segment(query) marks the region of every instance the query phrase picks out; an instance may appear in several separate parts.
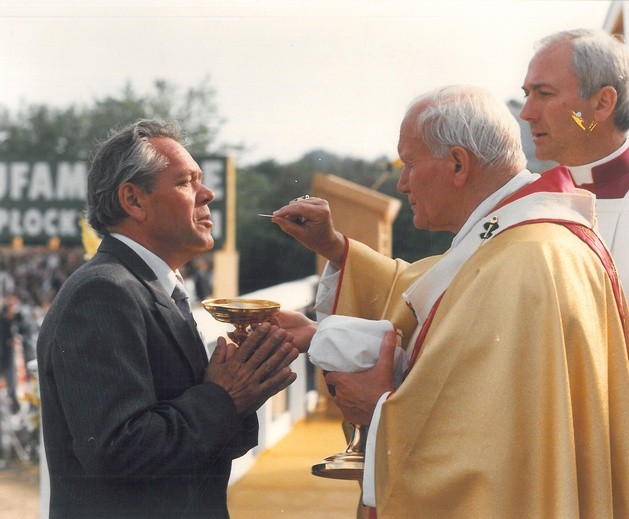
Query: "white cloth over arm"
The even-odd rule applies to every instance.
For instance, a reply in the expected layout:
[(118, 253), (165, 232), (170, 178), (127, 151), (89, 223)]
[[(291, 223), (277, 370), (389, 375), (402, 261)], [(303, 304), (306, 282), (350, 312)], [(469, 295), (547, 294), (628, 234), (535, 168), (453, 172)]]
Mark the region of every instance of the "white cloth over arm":
[[(311, 362), (327, 371), (352, 372), (373, 368), (379, 357), (381, 344), (386, 332), (393, 329), (392, 323), (387, 320), (377, 321), (338, 315), (331, 315), (320, 322), (311, 342), (308, 353)], [(381, 406), (389, 393), (387, 392), (378, 401), (368, 436), (365, 455), (365, 465), (363, 477), (363, 502), (370, 506), (375, 506), (375, 466), (374, 459), (377, 428)], [(400, 384), (408, 364), (408, 358), (406, 352), (398, 346), (395, 351), (394, 370), (394, 378), (396, 387)]]
[(330, 262), (327, 262), (321, 275), (317, 290), (315, 301), (315, 307), (318, 322), (333, 314), (334, 302), (340, 277), (340, 270), (336, 269)]

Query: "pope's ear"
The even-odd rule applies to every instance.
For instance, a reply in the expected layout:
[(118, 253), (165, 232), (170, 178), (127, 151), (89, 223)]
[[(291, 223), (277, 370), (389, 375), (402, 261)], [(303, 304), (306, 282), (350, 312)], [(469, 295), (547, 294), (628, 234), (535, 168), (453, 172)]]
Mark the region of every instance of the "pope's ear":
[(618, 94), (613, 86), (605, 86), (598, 91), (594, 96), (595, 106), (594, 120), (597, 122), (601, 122), (606, 120), (612, 116), (617, 103)]
[(118, 197), (120, 204), (129, 217), (142, 222), (146, 215), (144, 207), (144, 192), (138, 185), (128, 182), (127, 182), (118, 187)]
[(470, 156), (468, 151), (464, 148), (459, 146), (455, 146), (449, 150), (449, 157), (451, 161), (453, 173), (453, 181), (457, 187), (462, 187), (467, 180), (469, 174), (470, 164)]

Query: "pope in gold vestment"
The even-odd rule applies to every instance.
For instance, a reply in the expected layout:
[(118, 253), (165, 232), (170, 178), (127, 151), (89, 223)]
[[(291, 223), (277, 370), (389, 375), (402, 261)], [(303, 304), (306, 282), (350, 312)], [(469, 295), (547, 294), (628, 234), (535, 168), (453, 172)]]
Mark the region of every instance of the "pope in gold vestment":
[[(564, 227), (553, 223), (534, 223), (508, 229), (480, 247), (460, 269), (443, 296), (416, 361), (402, 385), (383, 403), (377, 435), (375, 481), (378, 518), (433, 517), (629, 517), (629, 364), (627, 358), (627, 338), (607, 272), (589, 246)], [(400, 294), (441, 257), (427, 258), (411, 265), (383, 257), (360, 243), (350, 241), (339, 288), (335, 313), (379, 319), (389, 317), (408, 339), (417, 323)], [(622, 295), (620, 303), (628, 316), (626, 299)]]

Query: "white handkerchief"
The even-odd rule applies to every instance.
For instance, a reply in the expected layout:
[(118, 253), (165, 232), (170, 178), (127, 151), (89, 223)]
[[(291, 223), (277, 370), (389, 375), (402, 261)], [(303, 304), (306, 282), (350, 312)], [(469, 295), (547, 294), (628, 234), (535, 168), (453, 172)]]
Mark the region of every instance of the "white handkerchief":
[[(313, 337), (308, 352), (311, 362), (327, 371), (352, 372), (368, 369), (374, 366), (379, 358), (381, 344), (386, 332), (395, 328), (389, 320), (373, 320), (337, 315), (332, 315), (322, 320), (318, 325), (317, 331)], [(396, 380), (404, 371), (408, 363), (406, 352), (397, 346), (395, 357)]]

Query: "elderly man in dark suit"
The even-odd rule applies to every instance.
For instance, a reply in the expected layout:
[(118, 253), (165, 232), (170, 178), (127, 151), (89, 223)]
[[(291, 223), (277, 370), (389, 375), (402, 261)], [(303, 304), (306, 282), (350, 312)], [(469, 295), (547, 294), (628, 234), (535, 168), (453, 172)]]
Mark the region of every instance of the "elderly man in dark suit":
[(226, 491), (232, 460), (256, 445), (258, 429), (256, 410), (271, 396), (291, 384), (296, 377), (288, 365), (298, 356), (288, 332), (265, 322), (237, 349), (220, 337), (210, 361), (189, 310), (178, 268), (214, 245), (209, 205), (216, 195), (201, 182), (202, 171), (182, 145), (176, 127), (152, 121), (140, 121), (112, 135), (98, 150), (88, 176), (88, 221), (104, 238), (95, 257), (71, 276), (56, 297), (41, 328), (38, 345), (44, 439), (51, 484), (50, 517), (54, 518), (227, 518)]

